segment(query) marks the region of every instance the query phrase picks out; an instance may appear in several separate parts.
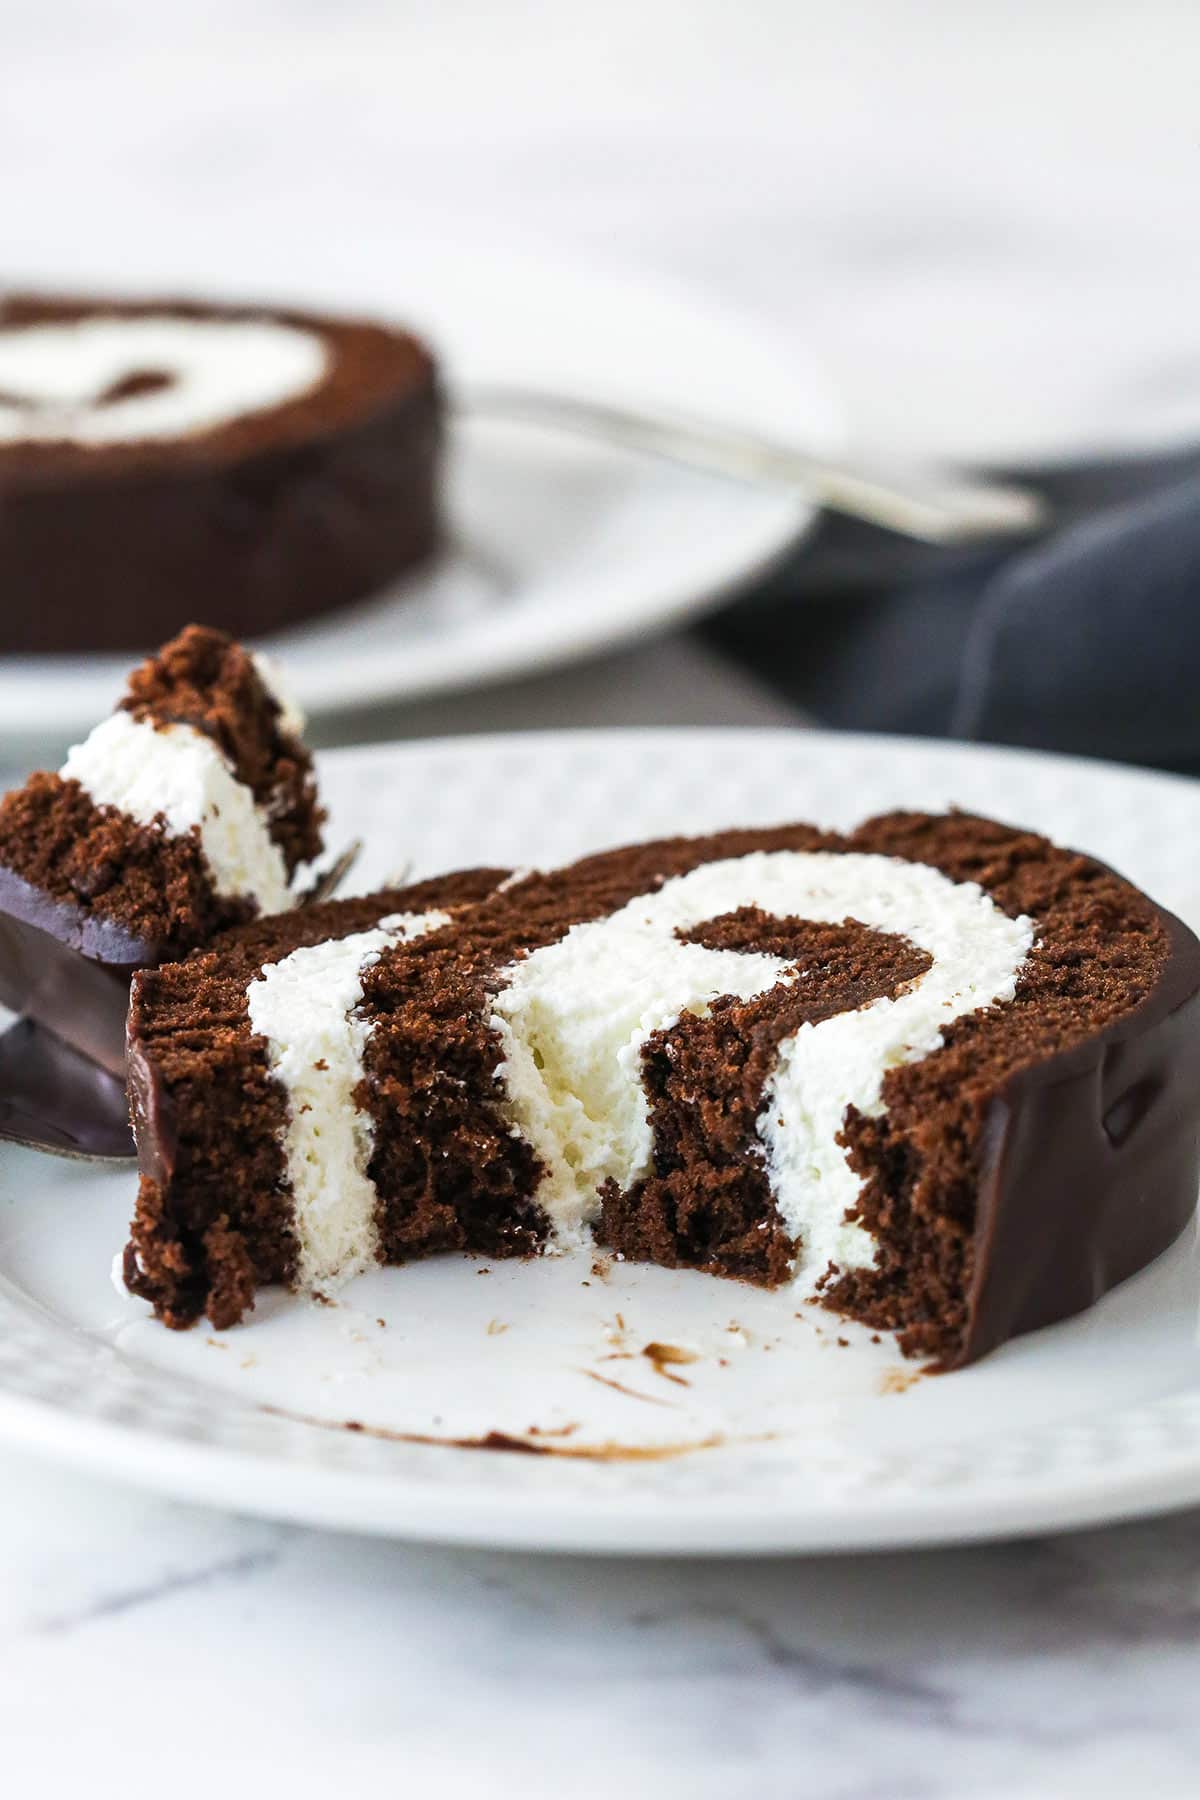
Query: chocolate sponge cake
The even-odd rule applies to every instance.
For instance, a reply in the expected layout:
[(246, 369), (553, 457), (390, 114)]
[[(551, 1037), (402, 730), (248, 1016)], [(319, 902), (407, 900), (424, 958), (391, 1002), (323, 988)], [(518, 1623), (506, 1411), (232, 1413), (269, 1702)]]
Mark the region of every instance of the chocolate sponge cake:
[[(1108, 868), (1031, 834), (965, 815), (892, 814), (840, 835), (803, 825), (633, 846), (556, 871), (350, 904), (237, 931), (187, 962), (136, 978), (130, 1022), (130, 1065), (142, 1177), (125, 1278), (171, 1324), (236, 1322), (265, 1280), (324, 1294), (363, 1267), (454, 1249), (518, 1255), (601, 1241), (620, 1256), (797, 1289), (952, 1367), (1011, 1337), (1079, 1310), (1166, 1247), (1194, 1211), (1200, 1167), (1200, 944), (1183, 926)], [(221, 1071), (237, 1068), (236, 1150), (231, 1149)]]
[(261, 913), (278, 913), (293, 905), (301, 872), (322, 850), (321, 820), (311, 759), (301, 740), (303, 720), (279, 690), (273, 671), (222, 632), (192, 625), (134, 672), (117, 710), (71, 751), (59, 773), (40, 772), (0, 801), (0, 1002), (40, 1020), (110, 1067), (121, 1067), (128, 982), (133, 970), (185, 954), (223, 929)]
[(263, 1282), (286, 1281), (318, 1291), (360, 1271), (373, 1256), (375, 1191), (365, 1171), (370, 1155), (370, 1120), (357, 1106), (367, 1025), (358, 1016), (365, 972), (390, 947), (437, 930), (497, 888), (504, 872), (479, 869), (364, 898), (326, 902), (232, 931), (210, 950), (143, 975), (136, 981), (130, 1020), (130, 1090), (141, 1168), (137, 1220), (123, 1263), (128, 1288), (151, 1299), (168, 1324), (188, 1325), (205, 1309), (218, 1325), (238, 1320)]
[(292, 311), (226, 307), (187, 302), (9, 295), (0, 309), (0, 652), (145, 649), (199, 616), (242, 637), (271, 632), (365, 596), (427, 554), (435, 541), (441, 407), (433, 359), (412, 335), (380, 324)]

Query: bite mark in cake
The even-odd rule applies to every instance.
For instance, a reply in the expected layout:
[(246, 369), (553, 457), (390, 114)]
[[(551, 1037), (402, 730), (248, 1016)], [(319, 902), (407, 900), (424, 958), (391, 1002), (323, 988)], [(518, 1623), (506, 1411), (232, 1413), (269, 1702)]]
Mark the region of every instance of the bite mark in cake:
[(928, 966), (897, 994), (802, 1024), (776, 1046), (776, 1058), (762, 1089), (756, 1141), (744, 1153), (763, 1157), (778, 1221), (796, 1248), (797, 1272), (813, 1280), (829, 1262), (854, 1269), (874, 1262), (874, 1245), (860, 1225), (847, 1217), (860, 1188), (838, 1139), (847, 1106), (876, 1113), (885, 1071), (937, 1049), (942, 1029), (960, 1014), (1010, 999), (1034, 934), (1029, 919), (1008, 919), (974, 883), (954, 883), (935, 868), (850, 853), (778, 851), (705, 864), (523, 958), (504, 974), (492, 1021), (505, 1050), (501, 1069), (509, 1115), (547, 1169), (535, 1195), (560, 1238), (577, 1239), (580, 1224), (595, 1224), (606, 1187), (629, 1191), (652, 1172), (655, 1140), (642, 1067), (647, 1043), (686, 1016), (705, 1017), (718, 999), (747, 1001), (774, 990), (779, 1003), (804, 971), (792, 956), (710, 946), (693, 935), (707, 922), (747, 907), (763, 914), (766, 931), (783, 918), (836, 925), (851, 919), (873, 931), (901, 937), (928, 954)]

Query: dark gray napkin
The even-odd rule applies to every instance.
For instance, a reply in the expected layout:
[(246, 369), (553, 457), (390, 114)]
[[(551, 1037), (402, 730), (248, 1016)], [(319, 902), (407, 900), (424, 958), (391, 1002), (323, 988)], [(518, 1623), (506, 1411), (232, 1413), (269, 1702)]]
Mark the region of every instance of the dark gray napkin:
[(911, 551), (854, 527), (825, 526), (808, 554), (713, 623), (710, 632), (725, 649), (810, 711), (820, 723), (847, 728), (947, 735), (1107, 757), (1200, 772), (1200, 470), (1193, 451), (1185, 457), (1044, 473), (1037, 478), (1055, 504), (1061, 527), (1044, 541), (1005, 554)]

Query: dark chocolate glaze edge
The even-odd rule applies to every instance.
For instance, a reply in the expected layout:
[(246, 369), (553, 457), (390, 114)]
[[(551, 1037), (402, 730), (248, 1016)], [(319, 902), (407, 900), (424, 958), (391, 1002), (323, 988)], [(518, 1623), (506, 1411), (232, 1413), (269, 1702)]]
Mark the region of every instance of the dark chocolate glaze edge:
[(127, 975), (161, 958), (165, 945), (132, 931), (100, 913), (69, 899), (56, 897), (28, 881), (7, 866), (0, 864), (0, 913), (18, 921), (93, 962), (101, 963)]
[(173, 1177), (178, 1150), (178, 1131), (174, 1107), (158, 1067), (147, 1055), (136, 1033), (136, 1021), (131, 1009), (127, 1029), (127, 1094), (140, 1175), (160, 1185), (168, 1184)]
[(995, 1095), (985, 1120), (967, 1325), (960, 1350), (948, 1366), (958, 1367), (978, 1359), (1013, 1337), (1072, 1316), (1160, 1255), (1181, 1233), (1195, 1212), (1200, 1181), (1200, 941), (1178, 917), (1151, 903), (1171, 942), (1159, 980), (1141, 1002), (1086, 1042), (1015, 1073)]

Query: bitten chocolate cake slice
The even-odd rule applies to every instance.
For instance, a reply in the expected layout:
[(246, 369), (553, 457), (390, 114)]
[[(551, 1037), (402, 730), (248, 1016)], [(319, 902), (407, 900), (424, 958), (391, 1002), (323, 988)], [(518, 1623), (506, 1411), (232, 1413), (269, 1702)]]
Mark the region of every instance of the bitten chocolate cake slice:
[(436, 540), (442, 409), (433, 358), (410, 333), (379, 323), (291, 311), (172, 300), (124, 300), (9, 294), (0, 308), (0, 651), (141, 650), (199, 616), (240, 636), (263, 635), (370, 594), (429, 553)]
[[(952, 1366), (1082, 1307), (1165, 1248), (1193, 1212), (1200, 1175), (1200, 943), (1179, 923), (1106, 867), (1035, 836), (978, 818), (897, 813), (843, 835), (801, 826), (640, 845), (506, 883), (449, 919), (423, 917), (354, 963), (349, 992), (317, 965), (250, 972), (224, 950), (138, 981), (130, 1045), (144, 1104), (137, 1129), (146, 1177), (127, 1264), (132, 1282), (174, 1324), (201, 1311), (227, 1324), (250, 1302), (253, 1253), (232, 1287), (215, 1274), (206, 1233), (177, 1229), (202, 1192), (220, 1245), (272, 1197), (298, 1246), (284, 1277), (316, 1290), (368, 1264), (463, 1247), (493, 1256), (586, 1243), (594, 1232), (619, 1255), (776, 1285), (786, 1282)], [(174, 992), (192, 1009), (218, 981), (243, 1013), (277, 1111), (259, 1116), (235, 1167), (217, 1142), (206, 1086), (180, 1077), (196, 1021), (171, 1009)], [(312, 1061), (343, 1069), (327, 1093), (347, 1147), (322, 1165), (324, 1194), (343, 1191), (330, 1166), (354, 1176), (315, 1235), (306, 1144)], [(301, 984), (342, 1048), (314, 1059), (287, 1003)], [(183, 1287), (154, 1271), (187, 1267)]]
[(327, 902), (233, 930), (208, 950), (135, 978), (130, 1016), (129, 1081), (141, 1176), (132, 1240), (123, 1257), (123, 1280), (171, 1325), (188, 1325), (205, 1310), (216, 1326), (234, 1323), (252, 1303), (257, 1286), (278, 1280), (318, 1293), (352, 1277), (376, 1257), (376, 1194), (368, 1172), (372, 1154), (371, 1119), (358, 1107), (370, 1021), (362, 1010), (362, 985), (370, 965), (390, 947), (435, 932), (498, 885), (504, 872), (478, 869), (363, 898)]
[(59, 774), (38, 773), (0, 802), (0, 1001), (42, 1020), (110, 1067), (121, 1064), (127, 979), (134, 969), (179, 956), (236, 922), (292, 906), (299, 871), (321, 852), (321, 817), (310, 756), (300, 740), (304, 720), (282, 696), (268, 667), (220, 631), (192, 626), (134, 672), (117, 710), (71, 751)]

